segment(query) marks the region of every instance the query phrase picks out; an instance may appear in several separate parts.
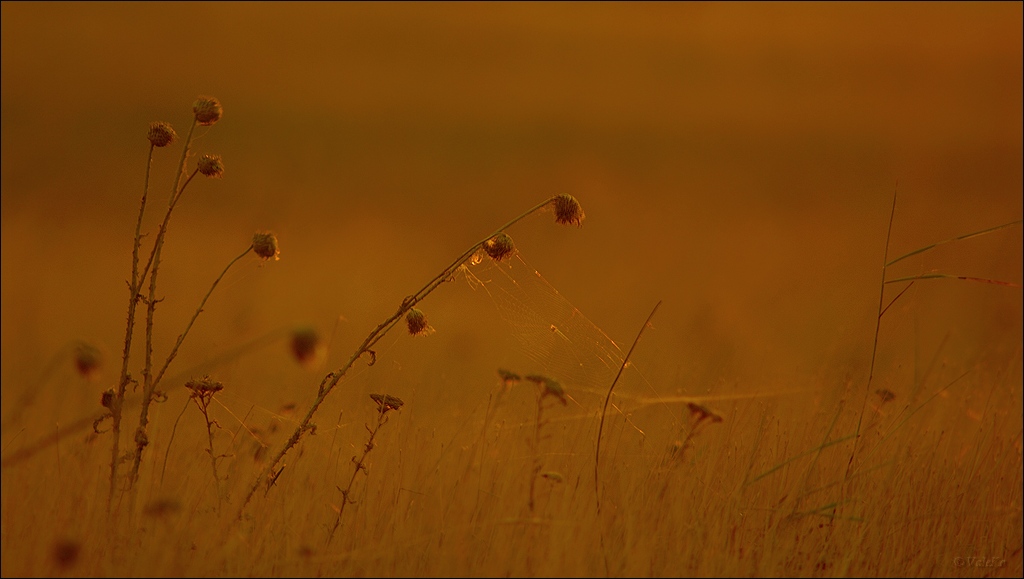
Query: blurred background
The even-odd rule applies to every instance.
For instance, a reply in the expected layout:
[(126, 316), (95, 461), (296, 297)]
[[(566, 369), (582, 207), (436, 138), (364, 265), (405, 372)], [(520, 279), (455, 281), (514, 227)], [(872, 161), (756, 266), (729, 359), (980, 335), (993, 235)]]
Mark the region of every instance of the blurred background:
[[(118, 373), (135, 220), (144, 183), (148, 123), (167, 120), (184, 136), (197, 95), (215, 95), (225, 106), (222, 121), (198, 132), (193, 152), (223, 155), (225, 178), (192, 182), (172, 220), (161, 273), (157, 358), (165, 354), (215, 277), (260, 229), (278, 234), (282, 259), (264, 264), (253, 258), (234, 268), (214, 294), (175, 363), (183, 371), (275, 329), (308, 323), (333, 340), (323, 367), (310, 371), (292, 363), (283, 344), (217, 369), (223, 379), (241, 381), (255, 404), (307, 403), (324, 371), (339, 364), (374, 326), (464, 249), (529, 207), (558, 192), (578, 197), (587, 214), (583, 228), (559, 227), (540, 215), (511, 229), (523, 259), (625, 351), (655, 303), (664, 300), (635, 360), (663, 394), (810, 386), (867, 377), (893, 193), (898, 190), (889, 256), (1022, 218), (1022, 3), (2, 3), (2, 364), (4, 406), (32, 384), (70, 341), (86, 340), (103, 350), (107, 361), (99, 382), (74, 386), (88, 411)], [(884, 321), (880, 363), (891, 367), (940, 352), (969, 365), (996, 350), (1020, 360), (1021, 288), (953, 280), (916, 282)], [(364, 374), (367, 391), (384, 388), (404, 396), (450, 382), (489, 389), (498, 365), (529, 372), (501, 340), (507, 332), (484, 294), (454, 283), (423, 302), (436, 334), (416, 342), (398, 332), (381, 344), (383, 366)], [(1020, 225), (944, 246), (894, 266), (889, 278), (937, 272), (1022, 283)], [(178, 146), (157, 151), (146, 231), (156, 232), (180, 151)], [(58, 416), (82, 415), (73, 404)]]

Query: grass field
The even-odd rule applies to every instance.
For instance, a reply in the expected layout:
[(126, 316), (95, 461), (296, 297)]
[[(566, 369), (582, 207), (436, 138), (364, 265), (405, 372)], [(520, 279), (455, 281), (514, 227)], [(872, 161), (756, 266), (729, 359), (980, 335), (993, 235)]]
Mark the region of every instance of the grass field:
[[(2, 458), (0, 570), (8, 576), (902, 576), (1019, 577), (1022, 572), (1022, 427), (1024, 108), (1021, 3), (796, 4), (694, 3), (495, 4), (6, 3), (2, 3)], [(541, 209), (508, 227), (515, 252), (457, 260), (538, 203)], [(161, 225), (186, 141), (188, 183), (162, 238)], [(129, 296), (136, 276), (139, 295), (126, 382), (122, 367)], [(152, 150), (146, 134), (154, 121), (170, 122), (178, 138)], [(165, 375), (147, 396), (146, 339), (152, 340), (152, 377), (173, 352)], [(215, 95), (224, 111), (214, 119), (192, 110), (199, 95)], [(160, 239), (158, 286), (141, 272)], [(139, 271), (133, 276), (133, 244), (143, 191)], [(411, 336), (406, 316), (414, 306), (429, 327)], [(549, 202), (559, 194), (578, 200), (586, 217)], [(280, 255), (252, 243), (273, 231)], [(123, 409), (116, 449), (112, 412)]]

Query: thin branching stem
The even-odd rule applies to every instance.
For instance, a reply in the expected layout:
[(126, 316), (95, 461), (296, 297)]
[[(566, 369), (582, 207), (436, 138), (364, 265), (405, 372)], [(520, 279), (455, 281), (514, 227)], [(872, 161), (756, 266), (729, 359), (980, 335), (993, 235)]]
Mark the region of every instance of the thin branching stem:
[[(140, 274), (138, 270), (138, 252), (141, 242), (141, 227), (149, 185), (149, 177), (152, 161), (152, 143), (147, 167), (146, 187), (140, 209), (133, 249), (132, 283), (121, 376), (112, 405), (112, 450), (108, 499), (108, 512), (111, 508), (117, 481), (117, 473), (120, 462), (119, 447), (122, 413), (122, 409), (128, 383), (131, 381), (128, 368), (137, 301), (141, 299), (140, 290), (150, 270), (159, 259), (159, 255), (171, 213), (181, 193), (192, 177), (181, 186), (181, 180), (187, 162), (191, 141), (197, 121), (193, 119), (188, 135), (185, 140), (167, 211), (157, 235), (148, 262)], [(151, 329), (154, 304), (151, 296), (147, 318), (147, 327)], [(150, 364), (151, 350), (147, 348), (146, 358), (147, 378)], [(155, 275), (150, 280), (151, 294), (155, 294)]]
[(138, 266), (141, 241), (141, 230), (148, 197), (153, 155), (156, 146), (151, 142), (147, 160), (144, 190), (141, 200), (133, 244), (131, 279), (129, 286), (129, 299), (127, 317), (127, 324), (123, 348), (121, 373), (114, 399), (111, 404), (112, 424), (112, 452), (110, 468), (110, 485), (107, 505), (108, 513), (112, 505), (118, 464), (120, 431), (123, 403), (129, 379), (128, 371), (135, 319), (136, 308), (139, 300), (139, 288), (140, 284)]
[[(137, 438), (137, 446), (129, 479), (129, 485), (133, 485), (137, 479), (147, 434), (149, 407), (156, 393), (156, 389), (170, 364), (174, 359), (180, 347), (196, 321), (213, 292), (232, 266), (252, 251), (254, 246), (250, 245), (229, 263), (214, 281), (190, 319), (183, 332), (179, 335), (175, 344), (156, 376), (150, 379), (150, 359), (147, 355), (146, 381), (143, 394), (139, 425), (139, 434)], [(151, 347), (151, 328), (147, 322), (147, 352)], [(155, 279), (157, 271), (154, 267), (151, 279)], [(154, 297), (151, 291), (150, 302), (154, 302)]]
[(376, 425), (371, 430), (368, 425), (366, 427), (369, 433), (369, 437), (364, 447), (362, 455), (357, 459), (352, 457), (353, 467), (353, 471), (346, 488), (341, 490), (342, 500), (341, 504), (338, 508), (334, 524), (328, 536), (327, 543), (329, 545), (336, 531), (340, 525), (346, 505), (353, 501), (349, 497), (356, 478), (360, 472), (369, 473), (366, 464), (366, 459), (368, 455), (375, 447), (374, 439), (383, 425), (387, 423), (388, 419), (386, 412), (390, 409), (386, 404), (381, 404), (378, 411)]
[(366, 354), (370, 354), (370, 366), (375, 362), (376, 355), (371, 348), (397, 324), (410, 309), (429, 295), (442, 283), (450, 279), (454, 272), (468, 260), (486, 242), (528, 216), (533, 214), (557, 200), (557, 196), (553, 196), (534, 206), (508, 222), (486, 237), (475, 243), (416, 292), (403, 300), (397, 311), (374, 328), (352, 354), (346, 363), (337, 370), (329, 374), (331, 381), (324, 380), (315, 399), (303, 419), (281, 449), (268, 463), (255, 479), (239, 509), (238, 518), (241, 519), (245, 509), (260, 486), (276, 469), (285, 456), (312, 427), (312, 420), (320, 406), (353, 365)]

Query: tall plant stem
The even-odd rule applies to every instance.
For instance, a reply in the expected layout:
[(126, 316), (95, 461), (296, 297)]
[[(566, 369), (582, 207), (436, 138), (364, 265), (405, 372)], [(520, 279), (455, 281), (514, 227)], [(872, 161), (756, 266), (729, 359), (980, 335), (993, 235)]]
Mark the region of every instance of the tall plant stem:
[[(147, 442), (148, 412), (157, 387), (169, 366), (174, 359), (180, 347), (196, 321), (213, 292), (232, 266), (248, 254), (253, 248), (252, 244), (231, 261), (214, 281), (190, 319), (183, 332), (179, 335), (175, 344), (162, 366), (154, 378), (150, 381), (149, 374), (150, 369), (147, 364), (146, 383), (143, 394), (138, 430), (136, 436), (137, 445), (130, 476), (128, 480), (129, 486), (133, 486), (137, 479), (143, 452)], [(151, 345), (151, 325), (147, 324), (147, 350)], [(151, 279), (155, 279), (157, 270), (154, 269)], [(149, 300), (153, 301), (152, 293)]]
[(369, 366), (376, 362), (376, 354), (371, 348), (392, 329), (412, 307), (424, 299), (440, 285), (449, 279), (459, 267), (465, 263), (484, 243), (528, 216), (540, 210), (556, 200), (557, 196), (553, 196), (531, 208), (505, 224), (486, 237), (472, 245), (415, 293), (406, 297), (398, 307), (397, 311), (374, 328), (352, 354), (346, 363), (337, 370), (326, 375), (322, 381), (317, 395), (302, 421), (298, 425), (283, 447), (257, 476), (245, 497), (238, 513), (239, 520), (243, 516), (245, 509), (260, 486), (277, 467), (286, 455), (312, 426), (312, 420), (320, 406), (354, 364), (366, 354), (370, 355)]
[(661, 304), (660, 300), (652, 310), (639, 331), (621, 364), (620, 368), (607, 393), (601, 415), (597, 437), (595, 456), (595, 491), (597, 512), (600, 513), (599, 476), (599, 466), (601, 441), (606, 414), (610, 399), (614, 389), (624, 370), (628, 364), (630, 358), (634, 350)]
[(111, 508), (117, 474), (119, 449), (120, 427), (124, 397), (129, 379), (128, 369), (132, 342), (136, 309), (139, 299), (138, 293), (140, 284), (138, 268), (142, 224), (148, 197), (151, 169), (155, 146), (151, 142), (147, 160), (144, 190), (141, 200), (133, 244), (131, 279), (129, 285), (130, 292), (127, 315), (127, 324), (123, 348), (121, 372), (115, 397), (111, 405), (112, 423), (112, 452), (110, 468), (110, 485), (107, 505), (108, 513)]
[(137, 305), (141, 298), (140, 289), (159, 253), (170, 217), (172, 211), (185, 186), (180, 186), (196, 122), (194, 118), (184, 145), (170, 198), (169, 206), (159, 230), (148, 262), (140, 274), (138, 267), (141, 242), (141, 228), (149, 187), (153, 147), (151, 143), (147, 166), (144, 194), (141, 202), (133, 250), (132, 276), (121, 374), (116, 392), (111, 405), (112, 423), (112, 443), (109, 487), (107, 509), (111, 509), (118, 478), (117, 473), (120, 462), (120, 435), (123, 404), (128, 384), (131, 380), (128, 370), (135, 318)]

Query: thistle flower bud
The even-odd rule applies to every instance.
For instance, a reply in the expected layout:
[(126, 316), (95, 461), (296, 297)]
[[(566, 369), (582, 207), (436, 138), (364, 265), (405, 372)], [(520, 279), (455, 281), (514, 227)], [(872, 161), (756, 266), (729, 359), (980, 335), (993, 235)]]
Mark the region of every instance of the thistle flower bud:
[(553, 201), (556, 222), (563, 225), (574, 224), (580, 227), (585, 217), (584, 212), (580, 204), (573, 196), (566, 194), (559, 194)]
[(275, 235), (270, 232), (256, 232), (253, 238), (253, 250), (258, 256), (264, 260), (279, 260), (279, 254), (278, 241)]
[(176, 140), (177, 136), (171, 125), (165, 122), (154, 122), (150, 124), (147, 138), (154, 147), (164, 147), (170, 144)]
[(409, 333), (414, 336), (429, 335), (433, 330), (428, 324), (425, 316), (423, 312), (416, 308), (412, 308), (407, 312), (406, 320)]
[(221, 178), (224, 173), (224, 166), (220, 156), (207, 154), (202, 156), (199, 160), (198, 165), (199, 172), (208, 177), (213, 178)]
[(115, 391), (113, 388), (109, 388), (103, 392), (100, 400), (101, 406), (109, 410), (113, 411), (113, 406), (115, 398)]
[(484, 242), (482, 247), (489, 257), (496, 261), (501, 261), (511, 255), (515, 249), (513, 241), (511, 237), (505, 233), (499, 233), (499, 234)]
[(195, 120), (201, 125), (208, 126), (213, 124), (221, 119), (223, 112), (221, 104), (217, 98), (206, 96), (201, 96), (194, 102), (193, 109)]

